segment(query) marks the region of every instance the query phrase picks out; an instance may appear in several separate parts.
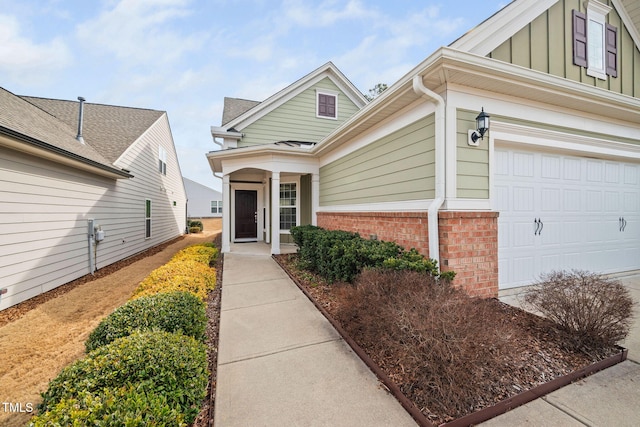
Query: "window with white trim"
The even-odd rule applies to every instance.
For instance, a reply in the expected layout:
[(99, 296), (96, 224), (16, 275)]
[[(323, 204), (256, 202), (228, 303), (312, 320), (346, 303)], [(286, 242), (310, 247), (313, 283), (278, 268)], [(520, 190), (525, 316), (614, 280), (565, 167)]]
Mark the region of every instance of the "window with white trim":
[(611, 11), (610, 7), (595, 0), (589, 0), (585, 2), (586, 14), (573, 9), (573, 64), (587, 68), (587, 75), (601, 79), (606, 80), (608, 76), (617, 77), (617, 48), (618, 44), (617, 37), (617, 28), (606, 23), (606, 16)]
[(338, 94), (328, 92), (316, 91), (316, 113), (317, 117), (322, 118), (337, 119), (338, 103)]
[(164, 175), (166, 175), (167, 171), (167, 153), (163, 146), (159, 146), (158, 162), (159, 168), (159, 172)]
[(287, 231), (297, 225), (298, 201), (297, 194), (297, 183), (281, 183), (280, 188), (279, 203), (280, 217), (279, 222), (281, 231)]
[(152, 212), (152, 202), (150, 199), (146, 199), (145, 202), (145, 238), (151, 238), (152, 232), (151, 226)]
[(222, 203), (224, 203), (220, 200), (218, 201), (211, 201), (211, 213), (215, 214), (220, 213), (222, 213)]

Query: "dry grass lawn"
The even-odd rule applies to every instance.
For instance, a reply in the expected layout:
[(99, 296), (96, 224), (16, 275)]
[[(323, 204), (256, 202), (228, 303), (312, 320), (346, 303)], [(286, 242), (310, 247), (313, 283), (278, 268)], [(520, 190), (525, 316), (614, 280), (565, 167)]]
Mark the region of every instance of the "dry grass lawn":
[(19, 318), (0, 327), (0, 426), (23, 426), (27, 424), (32, 414), (9, 411), (8, 403), (19, 404), (24, 410), (28, 403), (35, 409), (40, 400), (40, 393), (45, 391), (50, 380), (54, 378), (62, 368), (84, 355), (84, 343), (90, 333), (106, 315), (127, 301), (138, 284), (154, 269), (168, 262), (175, 253), (187, 246), (212, 240), (213, 235), (221, 230), (221, 219), (203, 220), (205, 232), (187, 236), (183, 239), (170, 245), (160, 252), (122, 268), (106, 276), (78, 286), (64, 294), (35, 307)]

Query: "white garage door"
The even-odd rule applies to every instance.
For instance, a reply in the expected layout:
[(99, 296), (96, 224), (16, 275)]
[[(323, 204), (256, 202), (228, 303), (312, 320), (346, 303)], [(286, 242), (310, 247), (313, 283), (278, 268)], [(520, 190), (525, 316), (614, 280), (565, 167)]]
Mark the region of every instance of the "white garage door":
[(640, 166), (636, 164), (541, 152), (495, 149), (495, 187), (496, 207), (500, 213), (498, 222), (499, 248), (499, 280), (501, 289), (531, 284), (541, 273), (562, 269), (581, 269), (604, 273), (619, 272), (640, 269)]

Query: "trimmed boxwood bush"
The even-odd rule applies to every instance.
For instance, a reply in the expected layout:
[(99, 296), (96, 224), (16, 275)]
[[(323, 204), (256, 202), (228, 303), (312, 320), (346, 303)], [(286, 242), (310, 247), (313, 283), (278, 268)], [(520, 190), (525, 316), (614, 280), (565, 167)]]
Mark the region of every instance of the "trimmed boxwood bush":
[(178, 332), (192, 337), (203, 342), (207, 321), (204, 303), (196, 296), (187, 292), (171, 292), (158, 294), (128, 301), (125, 305), (121, 306), (108, 316), (93, 330), (85, 344), (88, 352), (122, 337), (127, 336), (137, 330), (160, 330), (168, 332)]
[(204, 229), (202, 221), (196, 220), (190, 220), (188, 223), (189, 228), (193, 227), (197, 227), (201, 230), (203, 230)]
[(295, 242), (299, 247), (299, 254), (302, 267), (315, 272), (332, 282), (337, 281), (353, 282), (356, 276), (365, 268), (383, 268), (395, 270), (410, 270), (427, 273), (432, 275), (450, 280), (455, 276), (454, 272), (439, 273), (436, 260), (426, 258), (413, 249), (405, 251), (403, 247), (393, 242), (362, 239), (359, 234), (337, 230), (328, 230), (318, 227), (306, 225), (292, 228), (291, 233)]
[(216, 280), (216, 270), (200, 262), (188, 259), (178, 261), (170, 262), (152, 271), (140, 284), (134, 292), (133, 298), (137, 298), (164, 292), (182, 291), (191, 292), (203, 301), (205, 300), (209, 292), (215, 288)]
[(210, 266), (214, 265), (219, 253), (217, 249), (211, 244), (198, 245), (190, 246), (180, 251), (175, 255), (172, 258), (170, 262), (175, 262), (185, 260), (193, 260)]
[[(193, 421), (205, 396), (208, 379), (206, 350), (205, 345), (191, 337), (165, 332), (135, 332), (129, 336), (118, 339), (91, 352), (87, 356), (64, 368), (58, 376), (50, 382), (48, 390), (42, 394), (43, 400), (38, 409), (40, 414), (55, 411), (57, 405), (66, 399), (87, 400), (86, 393), (96, 396), (108, 393), (117, 395), (122, 386), (144, 394), (144, 399), (141, 394), (129, 395), (124, 404), (136, 408), (140, 407), (144, 408), (150, 399), (162, 407), (178, 411), (184, 415), (187, 425)], [(120, 408), (116, 403), (114, 407), (124, 413), (130, 410)], [(128, 425), (124, 420), (120, 420), (121, 425)]]
[(168, 403), (166, 398), (161, 394), (152, 394), (131, 385), (117, 389), (106, 389), (100, 393), (80, 392), (77, 397), (63, 399), (50, 410), (32, 418), (29, 427), (72, 426), (84, 427), (89, 425), (100, 427), (125, 426), (130, 427), (183, 427), (188, 425), (182, 412)]

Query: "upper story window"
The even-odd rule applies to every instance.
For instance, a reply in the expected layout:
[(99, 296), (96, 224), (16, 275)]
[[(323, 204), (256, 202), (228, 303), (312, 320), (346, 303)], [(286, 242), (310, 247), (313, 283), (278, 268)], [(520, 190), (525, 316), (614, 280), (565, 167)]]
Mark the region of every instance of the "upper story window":
[(167, 153), (165, 149), (161, 146), (159, 148), (159, 155), (158, 159), (159, 171), (161, 174), (166, 175), (167, 171)]
[(588, 0), (585, 4), (587, 9), (585, 14), (573, 9), (573, 59), (575, 65), (587, 68), (587, 75), (605, 80), (608, 76), (617, 77), (617, 28), (606, 23), (606, 16), (612, 8), (594, 0)]
[(324, 92), (317, 91), (316, 109), (317, 117), (336, 119), (337, 118), (338, 104), (338, 95), (334, 93)]

